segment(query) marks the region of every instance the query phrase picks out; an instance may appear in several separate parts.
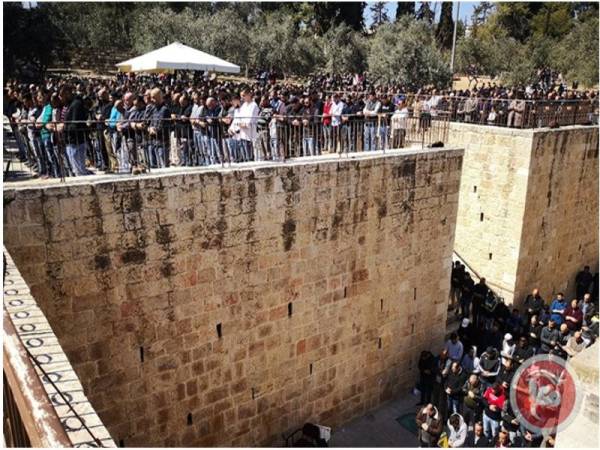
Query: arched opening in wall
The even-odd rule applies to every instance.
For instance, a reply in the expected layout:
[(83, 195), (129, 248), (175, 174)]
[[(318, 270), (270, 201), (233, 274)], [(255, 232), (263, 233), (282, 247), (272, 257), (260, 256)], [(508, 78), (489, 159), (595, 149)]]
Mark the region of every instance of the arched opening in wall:
[(193, 424), (193, 419), (191, 411), (189, 414), (188, 412), (187, 419), (187, 425), (190, 426)]
[(219, 323), (216, 325), (216, 329), (218, 337), (218, 338), (222, 338), (222, 325), (223, 324)]
[(473, 186), (473, 192), (476, 193), (477, 193), (477, 186), (475, 186), (477, 185)]
[(484, 213), (482, 213), (484, 212), (480, 213), (480, 221), (483, 222), (484, 220)]
[(292, 317), (293, 311), (293, 306), (291, 302), (289, 303), (288, 304), (288, 317)]
[(125, 444), (123, 439), (120, 439), (119, 442), (118, 446), (121, 447), (125, 447)]

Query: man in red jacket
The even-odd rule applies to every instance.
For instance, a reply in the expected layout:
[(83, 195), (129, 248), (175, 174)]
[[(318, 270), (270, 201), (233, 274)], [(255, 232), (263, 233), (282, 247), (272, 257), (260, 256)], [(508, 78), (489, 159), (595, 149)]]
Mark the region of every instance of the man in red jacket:
[(485, 407), (483, 417), (484, 432), (487, 438), (491, 441), (495, 438), (499, 430), (502, 411), (506, 399), (503, 387), (499, 382), (496, 382), (484, 392), (483, 401)]

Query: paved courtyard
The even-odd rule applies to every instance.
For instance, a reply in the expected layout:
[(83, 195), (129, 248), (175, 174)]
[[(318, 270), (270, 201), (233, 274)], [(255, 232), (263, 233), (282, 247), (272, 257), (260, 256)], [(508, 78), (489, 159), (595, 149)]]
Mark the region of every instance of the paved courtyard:
[(329, 446), (334, 447), (414, 447), (418, 445), (417, 437), (399, 423), (397, 419), (408, 414), (415, 414), (417, 408), (416, 404), (419, 399), (408, 393), (401, 397), (388, 402), (376, 410), (364, 416), (355, 419), (340, 428), (333, 430)]

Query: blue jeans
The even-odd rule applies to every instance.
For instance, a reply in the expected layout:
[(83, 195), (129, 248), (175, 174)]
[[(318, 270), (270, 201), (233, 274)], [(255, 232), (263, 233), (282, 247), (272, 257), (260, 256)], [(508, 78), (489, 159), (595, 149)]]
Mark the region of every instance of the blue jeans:
[(239, 141), (235, 139), (231, 138), (229, 138), (225, 140), (225, 142), (229, 152), (229, 158), (231, 162), (238, 162), (240, 157), (239, 152)]
[(39, 136), (35, 136), (30, 139), (31, 147), (34, 153), (39, 175), (49, 175), (47, 160), (43, 146), (41, 140)]
[(204, 143), (204, 136), (200, 131), (194, 130), (193, 134), (194, 148), (193, 156), (192, 160), (192, 164), (197, 165), (206, 165), (207, 161), (205, 156)]
[(487, 438), (491, 440), (497, 435), (500, 427), (500, 423), (490, 418), (484, 413), (483, 416), (483, 425), (484, 433)]
[(220, 153), (218, 144), (216, 138), (207, 136), (204, 136), (203, 141), (205, 150), (208, 156), (209, 164), (214, 164), (221, 163)]
[(376, 148), (376, 128), (374, 123), (366, 123), (364, 126), (364, 151), (374, 151)]
[(160, 141), (156, 141), (152, 146), (150, 154), (151, 164), (155, 167), (162, 168), (166, 167), (166, 161), (168, 161), (168, 155), (166, 151), (166, 145)]
[(57, 155), (54, 146), (50, 137), (46, 137), (42, 142), (43, 149), (45, 150), (46, 156), (48, 163), (48, 174), (56, 178), (60, 178), (60, 168)]
[(341, 130), (342, 136), (342, 148), (347, 152), (355, 152), (353, 135), (351, 125), (343, 125)]
[(315, 155), (314, 137), (304, 137), (302, 141), (303, 156), (311, 156)]
[(254, 161), (253, 154), (252, 142), (248, 140), (240, 140), (239, 143), (239, 147), (241, 151), (243, 161)]
[(330, 125), (323, 125), (323, 149), (330, 151), (333, 147), (332, 130), (332, 126)]
[(379, 148), (383, 150), (388, 148), (388, 140), (389, 126), (385, 125), (383, 125), (379, 127)]
[(66, 151), (69, 162), (75, 176), (89, 175), (92, 173), (85, 168), (86, 148), (86, 143), (81, 143), (79, 144), (66, 144)]
[(448, 417), (453, 413), (460, 414), (460, 399), (458, 398), (453, 398), (450, 396), (447, 397), (448, 409)]

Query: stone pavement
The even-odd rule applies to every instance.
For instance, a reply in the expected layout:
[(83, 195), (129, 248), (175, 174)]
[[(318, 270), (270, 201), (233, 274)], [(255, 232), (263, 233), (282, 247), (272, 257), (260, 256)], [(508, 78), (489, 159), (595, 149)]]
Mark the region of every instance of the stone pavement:
[(384, 404), (379, 408), (361, 417), (354, 419), (342, 427), (332, 431), (331, 439), (329, 443), (330, 447), (414, 447), (418, 445), (417, 437), (399, 423), (396, 419), (408, 413), (415, 413), (418, 408), (416, 404), (419, 399), (408, 392), (400, 397)]

